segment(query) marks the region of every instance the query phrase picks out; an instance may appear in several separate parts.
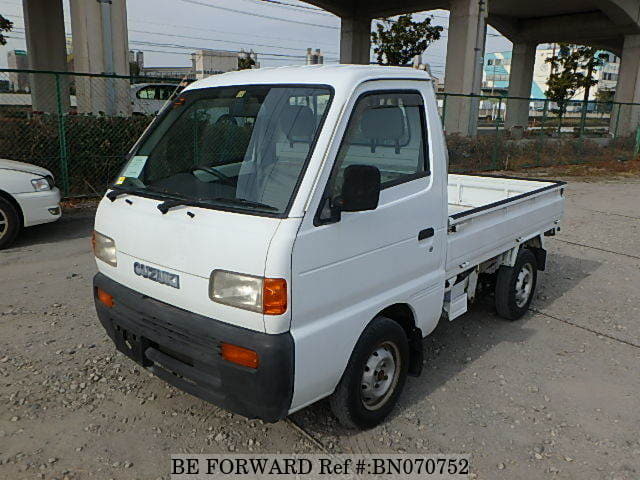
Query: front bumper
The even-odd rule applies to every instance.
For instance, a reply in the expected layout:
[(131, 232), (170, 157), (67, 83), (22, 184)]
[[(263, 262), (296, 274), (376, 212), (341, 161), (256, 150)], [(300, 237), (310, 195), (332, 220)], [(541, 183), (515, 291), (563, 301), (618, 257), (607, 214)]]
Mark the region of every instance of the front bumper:
[[(235, 413), (251, 418), (258, 418), (270, 422), (277, 421), (287, 416), (293, 394), (294, 365), (294, 343), (290, 333), (272, 335), (250, 330), (186, 311), (151, 298), (128, 288), (99, 273), (94, 278), (94, 298), (99, 319), (118, 349), (165, 381), (180, 389)], [(259, 354), (259, 367), (254, 369), (234, 364), (222, 359), (219, 352), (221, 342), (226, 342), (254, 350)], [(114, 296), (115, 304), (110, 309), (96, 298), (97, 287)]]
[(53, 190), (23, 193), (14, 195), (22, 211), (24, 218), (24, 226), (27, 227), (52, 222), (58, 220), (61, 216), (60, 200), (61, 196), (59, 189), (54, 187)]

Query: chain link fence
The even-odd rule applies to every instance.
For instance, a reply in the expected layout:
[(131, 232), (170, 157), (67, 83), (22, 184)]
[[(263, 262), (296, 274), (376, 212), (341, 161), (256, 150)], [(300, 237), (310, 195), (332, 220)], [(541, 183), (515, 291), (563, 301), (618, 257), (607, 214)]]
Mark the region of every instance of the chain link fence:
[[(101, 195), (120, 169), (127, 153), (162, 106), (191, 80), (180, 78), (141, 77), (0, 69), (0, 157), (35, 164), (51, 170), (66, 198)], [(612, 102), (570, 102), (561, 116), (555, 104), (546, 99), (527, 99), (492, 96), (474, 96), (438, 94), (438, 104), (444, 127), (456, 109), (478, 108), (477, 135), (471, 137), (454, 134), (447, 134), (451, 171), (458, 172), (515, 169), (566, 164), (609, 162), (622, 162), (637, 158), (640, 147), (640, 125), (628, 126), (628, 118), (639, 118), (640, 104), (623, 104)], [(508, 103), (516, 101), (524, 103), (529, 115), (526, 128), (505, 128), (505, 118)], [(206, 128), (208, 123), (194, 117), (193, 128)], [(242, 134), (250, 135), (251, 125), (247, 125)]]
[[(459, 111), (475, 106), (479, 112), (476, 124), (477, 134), (473, 136), (447, 134), (451, 171), (458, 173), (474, 171), (505, 170), (585, 164), (605, 164), (613, 162), (624, 162), (637, 159), (640, 152), (640, 104), (596, 101), (568, 101), (563, 111), (549, 99), (513, 97), (489, 95), (466, 95), (438, 93), (438, 103), (439, 111), (445, 131), (455, 108)], [(523, 125), (508, 127), (509, 108), (519, 107), (525, 110)]]
[(2, 69), (0, 73), (0, 157), (39, 165), (52, 171), (65, 197), (100, 196), (121, 168), (126, 154), (167, 100), (187, 83), (181, 78), (131, 77), (32, 71)]

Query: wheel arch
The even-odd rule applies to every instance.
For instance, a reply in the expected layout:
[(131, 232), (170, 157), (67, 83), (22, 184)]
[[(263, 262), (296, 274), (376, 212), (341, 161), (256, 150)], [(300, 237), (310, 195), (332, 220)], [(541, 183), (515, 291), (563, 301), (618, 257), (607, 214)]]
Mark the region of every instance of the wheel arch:
[(523, 248), (529, 249), (534, 255), (536, 259), (536, 266), (539, 271), (544, 271), (546, 267), (547, 250), (545, 249), (544, 238), (542, 235), (538, 235), (528, 240), (524, 243)]
[(406, 334), (409, 344), (410, 350), (409, 375), (417, 376), (421, 373), (423, 361), (422, 338), (422, 332), (417, 326), (415, 313), (412, 307), (406, 303), (395, 303), (383, 309), (375, 317), (382, 316), (390, 319), (399, 324)]
[(20, 205), (14, 197), (10, 194), (4, 190), (0, 189), (0, 198), (1, 198), (9, 202), (16, 210), (19, 216), (20, 224), (20, 228), (24, 227), (24, 214), (22, 209)]

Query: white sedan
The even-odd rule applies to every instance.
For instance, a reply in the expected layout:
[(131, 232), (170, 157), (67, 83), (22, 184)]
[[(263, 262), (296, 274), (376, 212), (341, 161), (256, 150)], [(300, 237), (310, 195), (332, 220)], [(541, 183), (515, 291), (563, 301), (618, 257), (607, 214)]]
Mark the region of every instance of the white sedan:
[(0, 249), (8, 247), (15, 239), (22, 228), (55, 221), (61, 217), (60, 196), (60, 190), (55, 187), (53, 175), (44, 168), (29, 164), (10, 160), (0, 159)]

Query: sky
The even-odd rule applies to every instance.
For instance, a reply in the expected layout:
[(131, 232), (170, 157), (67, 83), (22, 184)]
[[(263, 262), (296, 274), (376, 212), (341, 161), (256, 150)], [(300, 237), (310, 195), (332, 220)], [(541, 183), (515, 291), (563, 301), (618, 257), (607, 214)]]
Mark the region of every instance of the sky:
[[(145, 66), (186, 66), (190, 64), (190, 52), (203, 48), (227, 50), (253, 49), (258, 55), (261, 66), (273, 66), (303, 64), (307, 48), (320, 48), (324, 54), (325, 63), (338, 63), (340, 18), (299, 0), (128, 0), (129, 49), (145, 51)], [(431, 23), (445, 27), (441, 40), (432, 43), (423, 56), (423, 61), (430, 64), (433, 74), (442, 78), (446, 55), (448, 12), (443, 10), (414, 13), (414, 19), (423, 19), (428, 16), (434, 17)], [(22, 2), (18, 0), (0, 0), (0, 13), (14, 22), (16, 28), (11, 32), (8, 44), (0, 49), (0, 67), (7, 67), (7, 51), (15, 49), (25, 49)], [(511, 43), (490, 27), (485, 51), (492, 52), (511, 50)], [(65, 7), (65, 18), (67, 35), (71, 34), (68, 0), (63, 0)]]

